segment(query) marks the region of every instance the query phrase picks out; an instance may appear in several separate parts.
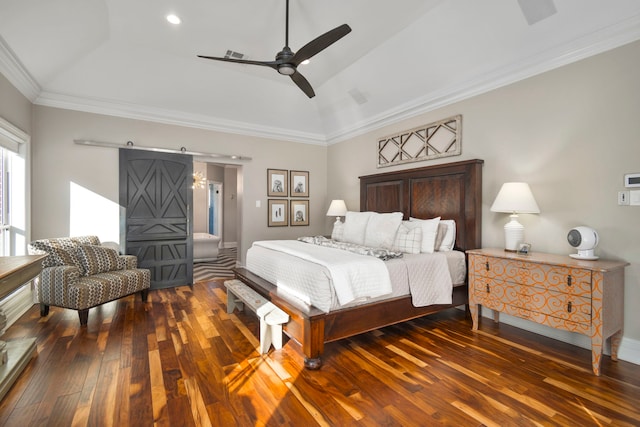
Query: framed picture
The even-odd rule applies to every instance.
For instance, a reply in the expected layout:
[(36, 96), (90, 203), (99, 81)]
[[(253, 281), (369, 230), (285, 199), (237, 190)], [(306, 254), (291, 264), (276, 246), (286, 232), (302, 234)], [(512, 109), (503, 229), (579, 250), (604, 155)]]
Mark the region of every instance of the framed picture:
[(271, 227), (284, 226), (288, 226), (288, 199), (268, 199), (268, 226)]
[(309, 200), (291, 200), (291, 226), (309, 226)]
[(521, 243), (519, 246), (518, 250), (518, 254), (527, 255), (531, 252), (531, 244), (527, 243)]
[(268, 191), (267, 193), (268, 197), (287, 197), (288, 193), (288, 171), (286, 170), (271, 169), (267, 169), (268, 179), (267, 178)]
[(309, 171), (296, 171), (292, 170), (290, 173), (290, 197), (309, 197)]

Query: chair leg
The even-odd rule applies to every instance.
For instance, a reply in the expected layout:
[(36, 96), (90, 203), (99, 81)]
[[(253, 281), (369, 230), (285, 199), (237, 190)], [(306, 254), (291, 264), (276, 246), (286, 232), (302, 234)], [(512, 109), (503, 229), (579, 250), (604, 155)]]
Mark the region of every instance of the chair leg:
[(40, 303), (40, 316), (43, 317), (47, 316), (49, 313), (49, 306), (43, 303)]
[(82, 326), (86, 326), (88, 321), (88, 317), (89, 309), (81, 309), (83, 310), (78, 310), (78, 313), (81, 327)]
[(148, 296), (148, 289), (143, 289), (145, 290), (140, 291), (141, 298), (143, 302), (147, 302)]

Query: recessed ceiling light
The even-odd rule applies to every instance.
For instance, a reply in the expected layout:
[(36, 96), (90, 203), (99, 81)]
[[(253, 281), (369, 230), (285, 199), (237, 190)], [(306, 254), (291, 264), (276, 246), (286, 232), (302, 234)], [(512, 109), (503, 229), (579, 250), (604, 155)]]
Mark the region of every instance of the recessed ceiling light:
[(176, 15), (174, 14), (170, 14), (166, 16), (167, 21), (172, 24), (177, 25), (181, 23), (181, 19)]

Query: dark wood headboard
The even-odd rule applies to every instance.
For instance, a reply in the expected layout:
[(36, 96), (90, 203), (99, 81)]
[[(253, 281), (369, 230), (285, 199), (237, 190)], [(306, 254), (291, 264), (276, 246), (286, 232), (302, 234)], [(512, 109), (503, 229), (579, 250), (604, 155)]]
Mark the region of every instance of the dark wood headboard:
[(472, 160), (363, 176), (360, 177), (360, 211), (403, 212), (405, 220), (411, 217), (423, 219), (438, 217), (455, 220), (457, 229), (456, 240), (456, 249), (463, 250), (481, 248), (482, 200), (482, 172), (483, 160), (476, 159)]

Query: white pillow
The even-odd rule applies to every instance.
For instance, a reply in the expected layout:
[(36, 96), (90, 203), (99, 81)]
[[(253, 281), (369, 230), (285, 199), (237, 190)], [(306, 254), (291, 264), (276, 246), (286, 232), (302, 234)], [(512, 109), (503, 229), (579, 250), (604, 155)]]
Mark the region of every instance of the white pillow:
[(368, 221), (365, 234), (364, 245), (369, 247), (389, 249), (393, 246), (395, 237), (398, 229), (402, 221), (403, 215), (401, 212), (387, 213), (377, 213), (373, 212)]
[(331, 238), (332, 240), (341, 241), (343, 241), (344, 231), (344, 223), (340, 221), (338, 221), (334, 222)]
[(402, 223), (401, 223), (396, 234), (393, 246), (391, 250), (396, 251), (413, 254), (417, 254), (421, 252), (422, 238), (422, 228), (418, 227), (411, 229)]
[(367, 225), (372, 212), (360, 212), (346, 211), (343, 237), (343, 241), (360, 245), (364, 245), (365, 234)]
[(437, 233), (435, 247), (435, 251), (452, 251), (455, 245), (456, 233), (456, 225), (454, 220), (440, 220)]
[(421, 253), (433, 253), (435, 248), (435, 242), (437, 233), (438, 225), (440, 221), (440, 216), (435, 218), (426, 220), (422, 220), (414, 218), (410, 218), (410, 221), (405, 221), (404, 224), (410, 228), (414, 228), (418, 227), (422, 228), (422, 238)]

